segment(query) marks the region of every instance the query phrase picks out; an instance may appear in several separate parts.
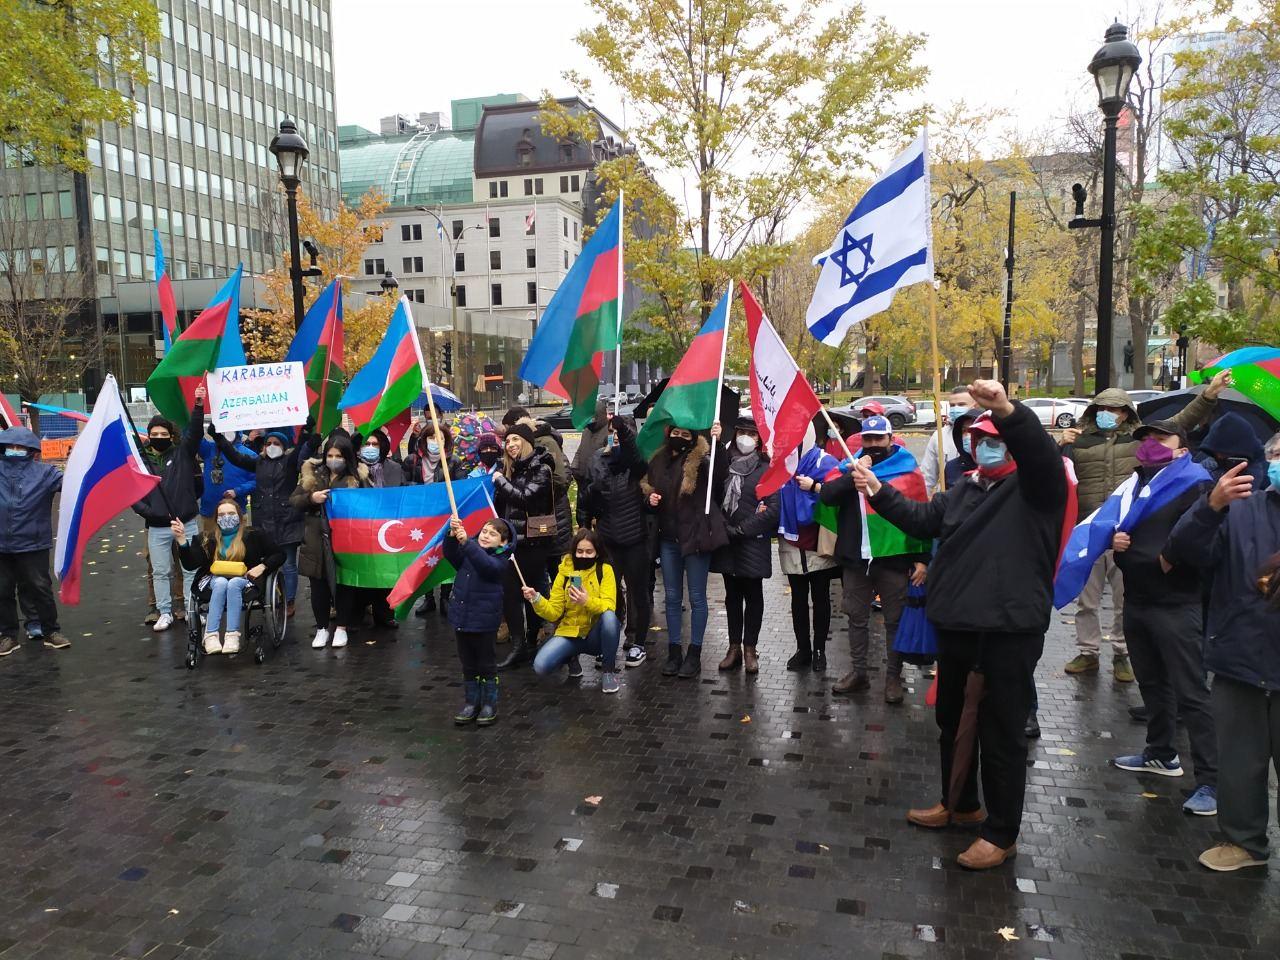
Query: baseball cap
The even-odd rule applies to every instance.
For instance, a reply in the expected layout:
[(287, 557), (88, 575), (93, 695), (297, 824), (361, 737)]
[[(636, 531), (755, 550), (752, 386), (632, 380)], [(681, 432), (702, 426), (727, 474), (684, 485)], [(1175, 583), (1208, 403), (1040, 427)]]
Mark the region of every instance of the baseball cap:
[(890, 435), (893, 431), (890, 423), (885, 417), (876, 415), (867, 417), (862, 420), (860, 434), (863, 435)]
[(872, 415), (883, 416), (885, 412), (884, 406), (877, 401), (868, 401), (857, 408), (859, 412), (869, 411)]
[(979, 433), (999, 438), (1000, 434), (997, 425), (995, 424), (989, 411), (984, 411), (968, 426), (968, 431), (972, 433)]
[(1186, 431), (1174, 421), (1169, 419), (1160, 419), (1145, 422), (1134, 430), (1133, 437), (1138, 440), (1152, 433), (1160, 433), (1179, 437), (1185, 446), (1187, 439)]

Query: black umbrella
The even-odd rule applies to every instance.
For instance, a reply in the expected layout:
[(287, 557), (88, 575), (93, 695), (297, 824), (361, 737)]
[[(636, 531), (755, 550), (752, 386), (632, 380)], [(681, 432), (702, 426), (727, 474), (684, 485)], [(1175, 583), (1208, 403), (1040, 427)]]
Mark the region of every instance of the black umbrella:
[[(1280, 429), (1280, 422), (1244, 395), (1233, 389), (1227, 389), (1220, 395), (1213, 419), (1229, 411), (1237, 414), (1246, 420), (1260, 441), (1264, 443)], [(1198, 385), (1192, 388), (1169, 392), (1137, 404), (1138, 412), (1144, 422), (1172, 417), (1184, 408), (1204, 389), (1206, 385)], [(1190, 432), (1191, 443), (1197, 447), (1206, 430), (1202, 427)]]
[[(720, 398), (720, 423), (731, 427), (736, 422), (739, 415), (740, 403), (740, 396), (738, 392), (729, 386), (722, 384)], [(670, 378), (668, 377), (660, 381), (640, 402), (636, 407), (632, 415), (639, 421), (647, 417), (651, 410), (666, 388)]]

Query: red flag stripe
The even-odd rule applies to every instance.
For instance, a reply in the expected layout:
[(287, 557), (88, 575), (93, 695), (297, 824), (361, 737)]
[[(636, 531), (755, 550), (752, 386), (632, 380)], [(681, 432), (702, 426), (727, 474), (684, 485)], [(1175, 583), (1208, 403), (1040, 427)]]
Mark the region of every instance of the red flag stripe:
[(618, 300), (618, 249), (616, 245), (601, 252), (594, 261), (577, 309), (577, 317), (596, 311), (603, 304)]

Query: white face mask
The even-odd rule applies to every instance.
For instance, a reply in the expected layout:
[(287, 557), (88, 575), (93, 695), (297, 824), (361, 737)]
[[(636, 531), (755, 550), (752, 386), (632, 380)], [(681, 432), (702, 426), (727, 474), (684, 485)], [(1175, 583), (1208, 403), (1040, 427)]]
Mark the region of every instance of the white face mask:
[(745, 434), (736, 437), (735, 443), (739, 451), (744, 454), (749, 454), (755, 451), (757, 447), (757, 439), (753, 436)]
[(264, 455), (270, 459), (277, 459), (283, 456), (284, 452), (283, 448), (277, 445), (272, 444), (264, 447)]

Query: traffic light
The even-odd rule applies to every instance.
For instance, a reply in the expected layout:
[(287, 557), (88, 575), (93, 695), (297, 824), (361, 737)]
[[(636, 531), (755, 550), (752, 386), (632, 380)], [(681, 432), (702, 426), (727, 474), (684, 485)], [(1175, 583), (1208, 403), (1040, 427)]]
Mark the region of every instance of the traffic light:
[(442, 354), (442, 369), (444, 374), (452, 376), (453, 370), (453, 350), (451, 342), (446, 342), (443, 347)]

